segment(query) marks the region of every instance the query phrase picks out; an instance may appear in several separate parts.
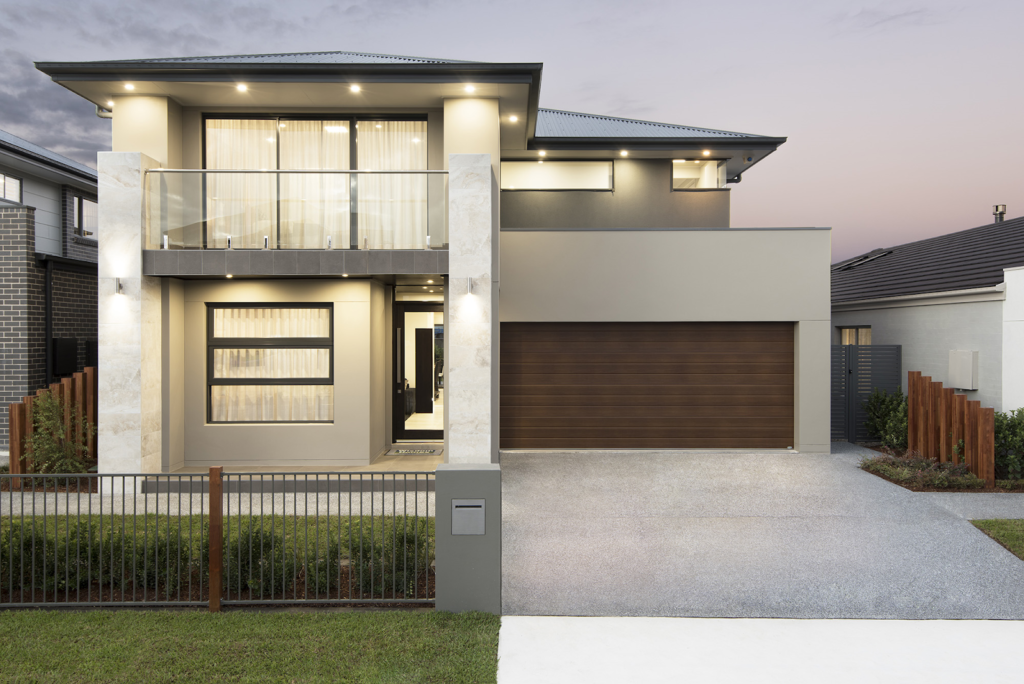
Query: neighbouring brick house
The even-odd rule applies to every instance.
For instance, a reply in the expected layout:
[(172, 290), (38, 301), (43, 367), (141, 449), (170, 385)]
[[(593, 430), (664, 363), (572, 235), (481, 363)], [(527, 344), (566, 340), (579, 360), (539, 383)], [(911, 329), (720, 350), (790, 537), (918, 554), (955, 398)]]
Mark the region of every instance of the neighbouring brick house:
[(3, 262), (0, 284), (0, 432), (0, 451), (5, 461), (8, 448), (7, 405), (65, 375), (96, 363), (97, 317), (97, 243), (95, 238), (97, 187), (95, 170), (0, 130), (0, 246)]

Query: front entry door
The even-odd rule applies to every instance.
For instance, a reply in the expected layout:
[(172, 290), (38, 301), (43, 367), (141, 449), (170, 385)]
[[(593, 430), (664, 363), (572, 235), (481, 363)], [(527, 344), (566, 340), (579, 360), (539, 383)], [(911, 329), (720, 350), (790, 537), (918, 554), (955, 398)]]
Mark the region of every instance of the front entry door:
[(394, 306), (393, 357), (394, 384), (393, 391), (393, 439), (398, 440), (442, 440), (444, 435), (444, 378), (443, 333), (443, 304), (426, 302), (396, 302)]

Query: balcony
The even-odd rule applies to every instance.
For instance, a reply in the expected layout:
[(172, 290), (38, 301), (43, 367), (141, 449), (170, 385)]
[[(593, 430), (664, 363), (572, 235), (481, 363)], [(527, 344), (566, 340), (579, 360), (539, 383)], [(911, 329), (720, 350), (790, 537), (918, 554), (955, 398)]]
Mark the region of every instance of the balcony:
[(146, 172), (145, 183), (146, 250), (422, 250), (441, 249), (447, 246), (447, 214), (448, 172), (441, 170), (402, 171), (314, 170), (185, 170), (153, 169)]

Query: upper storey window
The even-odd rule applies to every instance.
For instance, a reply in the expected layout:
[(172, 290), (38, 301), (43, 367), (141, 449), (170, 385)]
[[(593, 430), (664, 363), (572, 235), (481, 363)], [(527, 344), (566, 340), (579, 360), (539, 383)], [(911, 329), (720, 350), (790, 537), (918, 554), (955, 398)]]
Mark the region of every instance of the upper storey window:
[(0, 173), (0, 198), (19, 203), (21, 202), (21, 179)]
[(501, 166), (501, 190), (575, 190), (610, 191), (614, 189), (613, 161), (502, 161)]
[(206, 170), (293, 171), (305, 173), (246, 174), (207, 174), (207, 246), (225, 248), (230, 235), (233, 248), (261, 248), (266, 240), (268, 247), (290, 249), (324, 248), (329, 237), (334, 247), (356, 246), (374, 249), (423, 248), (427, 221), (427, 176), (414, 174), (379, 175), (306, 173), (312, 171), (380, 170), (427, 170), (427, 122), (352, 118), (298, 119), (271, 117), (263, 119), (206, 119), (205, 164)]
[(711, 189), (724, 188), (726, 184), (726, 161), (697, 159), (695, 160), (673, 160), (672, 167), (672, 190)]

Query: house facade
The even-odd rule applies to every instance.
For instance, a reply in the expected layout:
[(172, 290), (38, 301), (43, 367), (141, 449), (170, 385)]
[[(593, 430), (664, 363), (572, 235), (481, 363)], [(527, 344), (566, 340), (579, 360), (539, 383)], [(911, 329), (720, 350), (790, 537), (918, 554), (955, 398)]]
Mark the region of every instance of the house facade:
[[(94, 235), (97, 225), (97, 177), (93, 169), (9, 133), (0, 130), (0, 242), (5, 262), (0, 287), (0, 331), (3, 340), (0, 346), (0, 402), (4, 405), (17, 402), (59, 378), (96, 364), (97, 322), (97, 243)], [(0, 461), (8, 459), (8, 418), (6, 408), (0, 414)]]
[(551, 110), (539, 107), (542, 64), (461, 62), (338, 52), (81, 63), (39, 63), (38, 68), (112, 116), (113, 150), (99, 154), (99, 453), (102, 472), (167, 472), (210, 465), (330, 468), (371, 464), (397, 445), (442, 441), (448, 463), (493, 463), (508, 449), (787, 449), (824, 452), (829, 450), (829, 230), (808, 228), (772, 229), (730, 227), (731, 188), (786, 139)]
[(871, 252), (836, 264), (832, 267), (832, 315), (834, 344), (901, 344), (904, 371), (918, 371), (1000, 412), (1024, 407), (1024, 361), (1020, 351), (1024, 342), (1024, 218), (1016, 218)]

